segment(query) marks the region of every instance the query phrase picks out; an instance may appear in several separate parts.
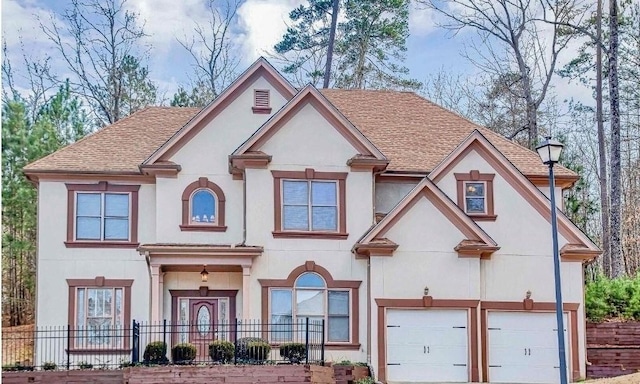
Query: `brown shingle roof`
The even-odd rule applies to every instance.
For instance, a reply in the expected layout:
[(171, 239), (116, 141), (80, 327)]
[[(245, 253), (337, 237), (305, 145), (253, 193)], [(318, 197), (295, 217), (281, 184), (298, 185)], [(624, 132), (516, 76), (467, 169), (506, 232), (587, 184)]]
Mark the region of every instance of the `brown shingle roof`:
[(99, 173), (140, 173), (138, 166), (145, 160), (172, 135), (192, 118), (200, 110), (195, 108), (158, 107), (150, 107), (137, 112), (78, 141), (26, 166), (24, 171), (57, 171)]
[[(477, 129), (523, 173), (529, 175), (548, 175), (548, 168), (540, 160), (536, 153), (510, 141), (489, 129), (482, 127), (411, 92), (360, 90), (343, 90), (325, 89), (322, 93), (359, 129), (365, 134), (390, 161), (388, 170), (403, 171), (427, 172), (433, 169), (469, 135)], [(556, 175), (576, 175), (563, 167), (556, 167)]]
[[(354, 90), (321, 90), (324, 95), (390, 160), (389, 170), (421, 172), (430, 171), (475, 129), (479, 130), (523, 173), (529, 175), (547, 175), (548, 169), (540, 161), (536, 153), (524, 148), (485, 128), (479, 126), (429, 101), (409, 92)], [(77, 142), (26, 166), (25, 171), (30, 172), (47, 171), (113, 173), (139, 173), (138, 166), (194, 116), (199, 110), (195, 108), (151, 107), (136, 113)], [(575, 175), (571, 171), (558, 166), (555, 172), (559, 175)]]

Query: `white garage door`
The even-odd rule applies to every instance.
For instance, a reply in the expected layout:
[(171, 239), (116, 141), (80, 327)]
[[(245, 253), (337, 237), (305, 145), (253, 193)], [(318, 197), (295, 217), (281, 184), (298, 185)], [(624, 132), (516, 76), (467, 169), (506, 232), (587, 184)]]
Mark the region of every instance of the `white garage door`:
[(468, 368), (468, 323), (466, 310), (441, 310), (437, 309), (405, 310), (397, 310), (389, 309), (387, 313), (387, 356), (387, 382), (468, 382), (469, 377)]
[[(505, 312), (488, 312), (488, 358), (489, 378), (490, 382), (503, 383), (559, 383), (559, 368), (557, 338), (557, 323), (555, 313)], [(565, 349), (567, 353), (567, 365), (569, 365), (569, 345), (567, 335), (568, 318), (565, 314), (564, 318), (565, 338)]]

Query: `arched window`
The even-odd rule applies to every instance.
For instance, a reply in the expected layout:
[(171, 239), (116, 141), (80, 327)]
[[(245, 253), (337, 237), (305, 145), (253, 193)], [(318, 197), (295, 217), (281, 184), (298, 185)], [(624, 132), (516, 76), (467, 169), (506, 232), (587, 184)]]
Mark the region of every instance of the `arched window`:
[(179, 228), (184, 231), (225, 231), (226, 227), (224, 224), (225, 213), (224, 209), (225, 197), (221, 188), (203, 176), (199, 180), (188, 185), (184, 191), (182, 197), (182, 223)]
[(311, 321), (325, 321), (325, 340), (331, 345), (335, 343), (345, 345), (357, 344), (357, 302), (359, 281), (337, 281), (332, 279), (328, 271), (312, 262), (308, 262), (303, 266), (299, 267), (291, 273), (287, 280), (259, 280), (263, 288), (269, 291), (268, 313), (263, 313), (269, 317), (272, 325), (272, 331), (269, 336), (272, 342), (297, 341), (300, 336), (298, 331), (305, 323), (307, 318)]

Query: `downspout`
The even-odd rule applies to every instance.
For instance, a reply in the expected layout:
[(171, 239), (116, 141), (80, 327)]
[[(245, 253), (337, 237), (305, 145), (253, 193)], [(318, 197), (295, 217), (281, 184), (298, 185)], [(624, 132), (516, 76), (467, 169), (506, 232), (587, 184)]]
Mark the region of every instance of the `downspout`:
[(247, 199), (246, 176), (246, 170), (243, 170), (242, 174), (243, 188), (243, 234), (241, 246), (245, 246), (246, 244), (247, 230)]

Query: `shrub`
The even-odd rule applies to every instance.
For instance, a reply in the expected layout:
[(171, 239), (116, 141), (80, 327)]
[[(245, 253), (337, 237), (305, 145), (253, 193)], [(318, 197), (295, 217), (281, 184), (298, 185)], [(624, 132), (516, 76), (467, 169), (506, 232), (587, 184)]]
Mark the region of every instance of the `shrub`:
[(145, 364), (167, 364), (168, 360), (166, 356), (167, 350), (167, 346), (165, 342), (159, 341), (148, 343), (145, 349), (143, 356), (143, 360)]
[(305, 345), (301, 343), (292, 342), (290, 343), (285, 343), (280, 345), (279, 352), (280, 356), (287, 359), (292, 363), (300, 363), (305, 359), (306, 355), (306, 349)]
[(236, 346), (236, 357), (239, 362), (262, 362), (266, 360), (271, 349), (269, 343), (260, 338), (248, 337), (237, 339)]
[(209, 343), (209, 355), (214, 362), (224, 363), (228, 363), (232, 361), (234, 356), (234, 344), (228, 341), (220, 340), (216, 340)]
[(78, 363), (78, 367), (81, 369), (91, 369), (93, 368), (93, 364), (90, 363), (85, 361), (81, 361)]
[(371, 377), (365, 377), (355, 381), (355, 384), (374, 384), (377, 382)]
[(619, 318), (636, 320), (640, 320), (640, 274), (633, 278), (627, 278), (609, 279), (600, 275), (593, 281), (586, 284), (585, 295), (585, 303), (586, 315), (589, 320), (593, 322), (600, 322), (606, 319), (613, 318)]
[(13, 364), (3, 365), (2, 367), (2, 371), (33, 371), (35, 367), (28, 362), (24, 362), (24, 363), (18, 361)]
[(57, 368), (57, 364), (53, 362), (44, 362), (42, 366), (42, 369), (46, 371), (56, 370)]
[(189, 364), (195, 359), (197, 352), (196, 346), (190, 343), (181, 343), (176, 345), (172, 349), (172, 360), (174, 364)]

